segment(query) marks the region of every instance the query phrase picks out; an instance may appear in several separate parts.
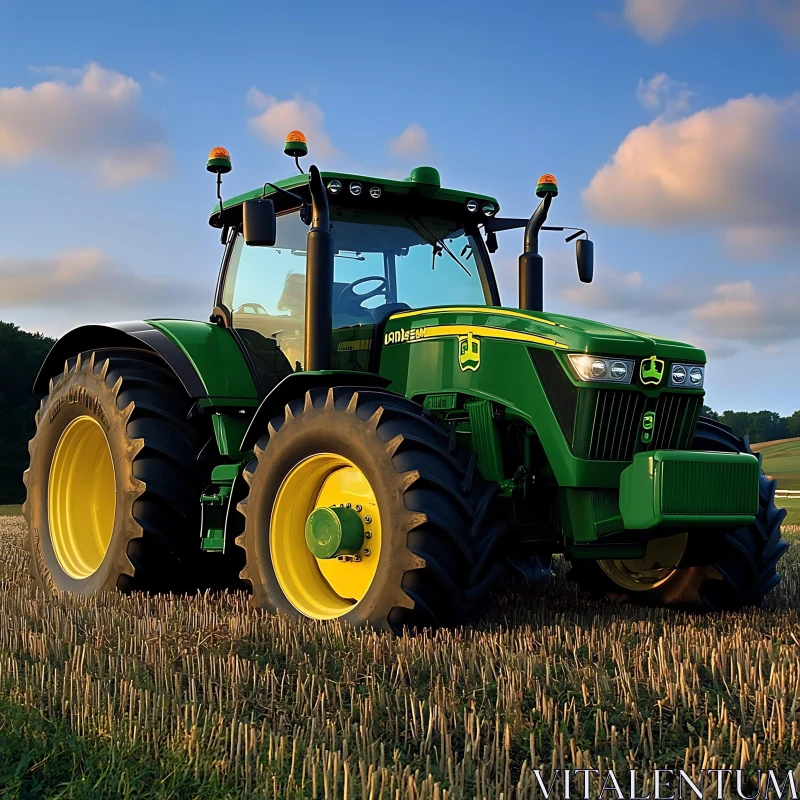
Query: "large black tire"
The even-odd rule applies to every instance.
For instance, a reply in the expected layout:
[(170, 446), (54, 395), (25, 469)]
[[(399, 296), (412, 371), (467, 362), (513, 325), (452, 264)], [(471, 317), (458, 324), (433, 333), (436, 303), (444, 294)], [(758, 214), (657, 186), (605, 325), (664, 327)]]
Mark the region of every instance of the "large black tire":
[(285, 406), (285, 414), (272, 420), (255, 447), (255, 456), (243, 472), (251, 491), (239, 507), (245, 517), (245, 531), (236, 541), (246, 550), (247, 562), (240, 576), (252, 586), (254, 606), (296, 617), (302, 616), (287, 598), (276, 576), (270, 551), (271, 515), (276, 496), (285, 476), (302, 460), (319, 453), (331, 453), (346, 457), (363, 473), (374, 491), (383, 524), (382, 547), (375, 577), (364, 597), (339, 618), (352, 625), (394, 631), (456, 625), (472, 620), (484, 610), (490, 590), (503, 570), (494, 557), (502, 528), (487, 523), (487, 510), (497, 487), (480, 477), (473, 456), (457, 450), (455, 443), (420, 406), (400, 396), (376, 390), (344, 387), (312, 390)]
[[(37, 430), (29, 445), (30, 465), (24, 476), (28, 497), (22, 509), (28, 524), (28, 545), (34, 579), (45, 591), (89, 595), (108, 590), (180, 591), (201, 585), (199, 557), (199, 498), (208, 476), (197, 460), (203, 439), (186, 418), (191, 402), (172, 372), (157, 356), (137, 350), (101, 349), (80, 354), (65, 363), (63, 374), (54, 378), (36, 416)], [(60, 438), (71, 421), (86, 415), (99, 422), (105, 433), (113, 464), (116, 495), (113, 530), (108, 548), (97, 570), (86, 577), (76, 578), (67, 573), (55, 553), (48, 517), (48, 487), (51, 465)]]
[[(781, 537), (781, 524), (786, 515), (785, 509), (777, 508), (774, 501), (776, 482), (761, 473), (759, 488), (760, 503), (758, 514), (752, 524), (728, 530), (706, 529), (692, 532), (684, 559), (671, 577), (655, 589), (639, 592), (627, 592), (612, 582), (606, 573), (594, 561), (574, 561), (568, 577), (585, 589), (604, 594), (616, 602), (631, 602), (704, 611), (735, 610), (750, 606), (761, 607), (766, 596), (781, 580), (776, 565), (789, 546)], [(701, 417), (697, 425), (691, 450), (753, 454), (747, 440), (736, 437), (728, 427), (714, 420)]]

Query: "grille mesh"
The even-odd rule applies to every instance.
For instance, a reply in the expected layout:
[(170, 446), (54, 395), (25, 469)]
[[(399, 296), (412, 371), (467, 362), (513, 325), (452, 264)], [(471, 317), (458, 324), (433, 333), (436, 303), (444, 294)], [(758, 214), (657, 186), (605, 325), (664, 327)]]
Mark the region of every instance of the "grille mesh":
[(754, 514), (758, 507), (758, 481), (759, 467), (757, 462), (734, 463), (681, 461), (664, 461), (661, 466), (661, 512), (665, 515), (694, 514)]
[(658, 398), (655, 405), (656, 423), (655, 433), (653, 441), (648, 449), (687, 449), (691, 443), (695, 424), (702, 400), (701, 396), (676, 393), (662, 393)]
[(630, 460), (633, 455), (645, 402), (644, 396), (634, 391), (601, 390), (597, 392), (588, 456), (589, 460)]

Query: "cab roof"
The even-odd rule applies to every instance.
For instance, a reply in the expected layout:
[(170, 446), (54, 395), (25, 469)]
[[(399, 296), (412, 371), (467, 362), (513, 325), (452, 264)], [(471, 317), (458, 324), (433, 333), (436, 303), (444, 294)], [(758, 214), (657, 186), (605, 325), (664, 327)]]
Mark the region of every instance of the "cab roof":
[[(416, 216), (438, 216), (480, 223), (499, 212), (499, 202), (491, 196), (440, 187), (439, 172), (431, 167), (418, 167), (404, 180), (380, 178), (337, 172), (320, 172), (326, 187), (336, 180), (342, 185), (338, 193), (327, 192), (330, 205), (357, 210), (388, 213), (403, 213)], [(267, 197), (272, 199), (277, 214), (299, 206), (298, 201), (267, 184), (257, 189), (236, 196), (223, 202), (223, 213), (219, 214), (219, 206), (214, 207), (208, 223), (215, 228), (240, 225), (242, 217), (242, 205), (246, 200)], [(298, 195), (305, 202), (311, 203), (307, 174), (299, 174), (275, 182), (275, 186)], [(487, 203), (492, 204), (494, 210), (489, 216), (483, 212), (482, 206)], [(359, 183), (362, 189), (358, 195), (351, 194), (350, 186)], [(476, 201), (477, 211), (468, 211), (468, 201)], [(380, 188), (380, 195), (374, 198), (369, 191), (374, 187)]]

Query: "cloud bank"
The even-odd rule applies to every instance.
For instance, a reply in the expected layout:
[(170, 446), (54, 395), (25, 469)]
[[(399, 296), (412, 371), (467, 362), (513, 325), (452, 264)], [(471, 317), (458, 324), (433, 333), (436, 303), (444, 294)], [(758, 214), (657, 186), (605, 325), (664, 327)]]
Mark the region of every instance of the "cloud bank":
[(39, 83), (28, 89), (22, 87), (0, 88), (0, 165), (13, 166), (34, 159), (42, 159), (58, 165), (87, 169), (106, 188), (118, 188), (168, 171), (171, 165), (171, 153), (160, 125), (139, 107), (141, 87), (134, 79), (92, 63), (80, 70), (67, 70), (55, 67), (39, 68), (38, 73), (53, 75), (55, 79)]
[(629, 132), (609, 162), (597, 172), (581, 195), (586, 208), (595, 218), (607, 222), (657, 227), (711, 224), (726, 227), (732, 239), (764, 235), (765, 229), (778, 236), (800, 231), (800, 91), (784, 99), (750, 95), (672, 121), (662, 117)]

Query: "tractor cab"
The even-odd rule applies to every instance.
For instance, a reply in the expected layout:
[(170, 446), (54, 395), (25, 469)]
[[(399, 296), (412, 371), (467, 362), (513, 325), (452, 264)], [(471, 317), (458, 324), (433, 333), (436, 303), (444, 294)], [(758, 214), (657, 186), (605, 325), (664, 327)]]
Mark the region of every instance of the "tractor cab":
[[(333, 362), (334, 367), (368, 370), (373, 332), (393, 313), (449, 302), (457, 304), (482, 306), (494, 304), (485, 276), (490, 269), (477, 232), (462, 220), (431, 217), (421, 218), (354, 208), (344, 208), (331, 204), (331, 230), (334, 241), (332, 296)], [(274, 341), (294, 371), (304, 367), (306, 270), (308, 229), (296, 208), (279, 215), (276, 220), (276, 239), (273, 247), (253, 247), (246, 244), (241, 228), (231, 233), (221, 290), (220, 304), (231, 311), (232, 328), (251, 331)]]
[[(499, 205), (494, 198), (441, 189), (438, 171), (428, 166), (414, 169), (407, 180), (396, 181), (339, 173), (318, 173), (328, 212), (327, 230), (332, 240), (332, 269), (330, 313), (331, 347), (330, 362), (316, 366), (375, 372), (379, 337), (391, 314), (438, 305), (497, 306), (500, 302), (487, 248), (478, 227), (495, 214)], [(285, 374), (310, 369), (306, 355), (310, 213), (312, 187), (308, 175), (302, 174), (230, 200), (212, 214), (210, 224), (221, 229), (226, 248), (218, 286), (214, 319), (237, 331), (256, 364), (266, 362), (271, 374), (262, 376), (261, 385), (268, 390)], [(274, 233), (268, 242), (247, 243), (246, 214), (274, 215)], [(325, 295), (326, 287), (313, 285), (310, 296)]]

